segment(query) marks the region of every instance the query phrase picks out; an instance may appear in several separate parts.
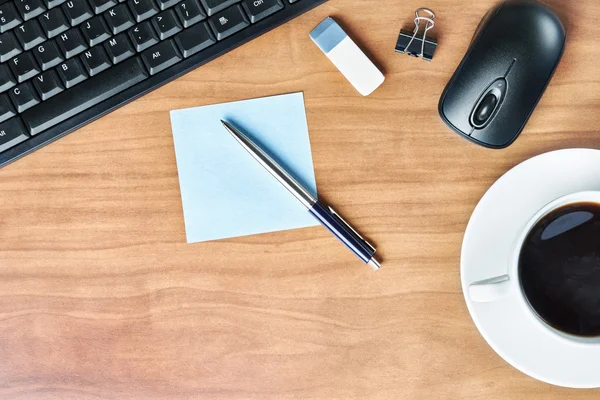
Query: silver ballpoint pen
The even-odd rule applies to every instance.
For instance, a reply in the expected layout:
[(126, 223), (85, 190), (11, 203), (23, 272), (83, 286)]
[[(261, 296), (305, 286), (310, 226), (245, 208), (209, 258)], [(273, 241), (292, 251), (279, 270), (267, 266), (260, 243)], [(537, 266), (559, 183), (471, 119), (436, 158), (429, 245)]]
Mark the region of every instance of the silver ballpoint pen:
[(249, 138), (229, 123), (221, 120), (222, 123), (227, 130), (241, 145), (255, 159), (278, 181), (303, 204), (314, 217), (323, 225), (327, 228), (365, 263), (369, 265), (375, 270), (379, 269), (381, 265), (374, 256), (376, 249), (367, 241), (338, 214), (330, 207), (324, 205), (303, 187), (273, 159)]

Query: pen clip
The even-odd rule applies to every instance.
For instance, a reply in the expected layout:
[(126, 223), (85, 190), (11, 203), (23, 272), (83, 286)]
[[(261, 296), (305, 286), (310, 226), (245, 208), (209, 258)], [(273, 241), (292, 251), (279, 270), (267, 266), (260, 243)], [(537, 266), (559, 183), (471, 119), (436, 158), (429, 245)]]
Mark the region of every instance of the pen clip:
[(333, 217), (337, 219), (343, 224), (359, 238), (374, 254), (376, 251), (375, 247), (372, 245), (363, 237), (346, 221), (330, 206), (328, 206), (328, 208)]

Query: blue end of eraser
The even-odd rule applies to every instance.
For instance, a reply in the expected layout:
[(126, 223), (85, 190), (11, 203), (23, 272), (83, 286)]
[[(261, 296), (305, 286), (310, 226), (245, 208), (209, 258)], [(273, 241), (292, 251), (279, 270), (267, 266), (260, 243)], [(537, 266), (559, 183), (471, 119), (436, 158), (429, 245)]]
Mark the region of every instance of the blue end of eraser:
[(324, 20), (314, 29), (310, 32), (309, 36), (324, 53), (328, 53), (339, 44), (342, 40), (348, 36), (344, 30), (337, 24), (333, 18), (329, 17)]

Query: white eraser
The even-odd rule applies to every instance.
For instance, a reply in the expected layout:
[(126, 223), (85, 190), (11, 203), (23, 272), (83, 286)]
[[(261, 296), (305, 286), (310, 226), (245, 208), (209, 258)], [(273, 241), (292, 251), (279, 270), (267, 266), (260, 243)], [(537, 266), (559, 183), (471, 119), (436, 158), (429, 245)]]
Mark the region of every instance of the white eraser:
[(310, 37), (338, 69), (356, 89), (360, 93), (365, 97), (370, 94), (384, 82), (384, 76), (381, 72), (369, 59), (339, 25), (329, 16), (317, 26), (314, 30), (310, 32)]

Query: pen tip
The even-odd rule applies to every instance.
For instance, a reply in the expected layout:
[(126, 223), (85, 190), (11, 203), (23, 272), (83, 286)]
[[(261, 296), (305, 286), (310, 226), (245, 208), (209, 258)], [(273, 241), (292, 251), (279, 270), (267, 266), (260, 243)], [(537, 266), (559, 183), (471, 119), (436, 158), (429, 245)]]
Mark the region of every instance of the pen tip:
[(233, 127), (227, 122), (223, 120), (220, 120), (222, 124), (229, 132), (233, 132)]

